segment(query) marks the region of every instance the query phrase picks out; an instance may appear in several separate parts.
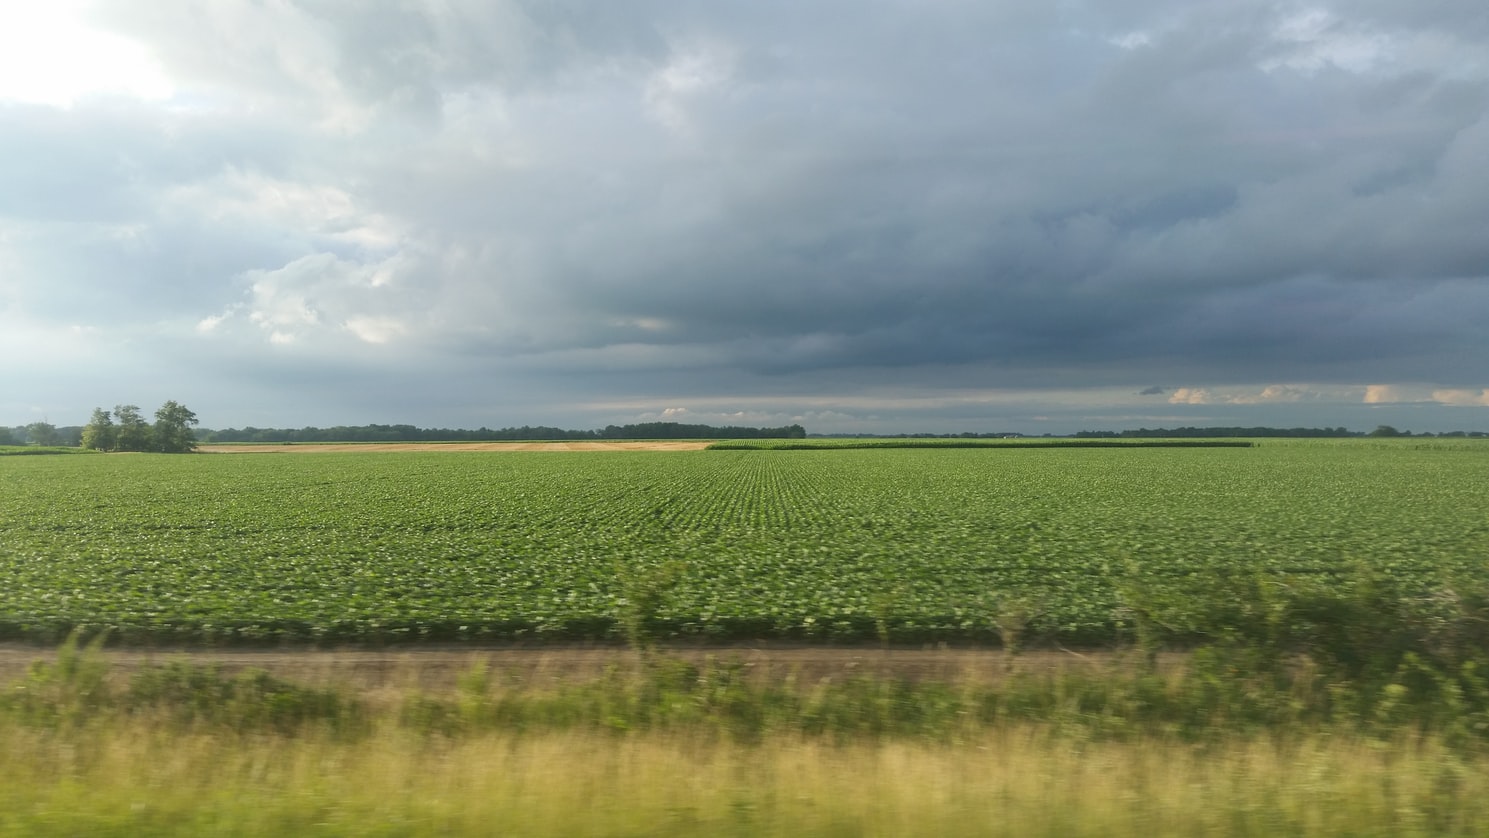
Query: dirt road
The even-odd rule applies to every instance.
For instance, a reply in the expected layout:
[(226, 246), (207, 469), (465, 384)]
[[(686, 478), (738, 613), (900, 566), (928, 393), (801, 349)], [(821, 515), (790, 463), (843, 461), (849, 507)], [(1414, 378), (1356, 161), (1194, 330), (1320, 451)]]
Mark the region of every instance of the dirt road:
[[(226, 674), (253, 667), (305, 683), (336, 684), (362, 689), (415, 687), (435, 691), (453, 688), (458, 676), (481, 664), (502, 679), (537, 685), (598, 677), (611, 667), (635, 665), (637, 654), (620, 647), (570, 646), (447, 646), (333, 650), (292, 649), (110, 649), (101, 653), (115, 676), (123, 677), (139, 667), (182, 660), (201, 665), (217, 665)], [(701, 663), (710, 658), (739, 662), (759, 674), (811, 681), (864, 673), (916, 679), (961, 680), (993, 679), (1005, 674), (1005, 660), (998, 650), (934, 648), (821, 647), (760, 645), (717, 647), (679, 646), (660, 650), (669, 657)], [(1118, 660), (1112, 652), (1045, 651), (1026, 652), (1015, 660), (1020, 671), (1110, 667)], [(0, 686), (16, 682), (36, 660), (55, 660), (56, 649), (18, 643), (0, 644)]]

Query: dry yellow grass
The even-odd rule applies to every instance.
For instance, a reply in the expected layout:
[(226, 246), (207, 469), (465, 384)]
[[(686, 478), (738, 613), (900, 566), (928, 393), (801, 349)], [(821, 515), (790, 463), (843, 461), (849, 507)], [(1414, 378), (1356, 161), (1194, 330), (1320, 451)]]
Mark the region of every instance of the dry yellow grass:
[[(705, 723), (671, 727), (526, 724), (421, 726), (404, 715), (434, 688), (460, 703), (490, 689), (478, 678), (452, 693), (410, 669), (363, 681), (333, 666), (311, 681), (340, 682), (341, 695), (366, 703), (364, 722), (345, 728), (324, 714), (287, 728), (252, 723), (250, 718), (180, 713), (184, 702), (217, 694), (202, 685), (173, 702), (99, 701), (100, 687), (123, 673), (96, 647), (76, 654), (70, 646), (22, 679), (4, 683), (9, 708), (0, 721), (0, 836), (95, 835), (734, 835), (852, 836), (1477, 835), (1489, 831), (1489, 753), (1475, 747), (1449, 747), (1436, 737), (1405, 734), (1386, 740), (1335, 729), (1289, 726), (1265, 734), (1218, 730), (1201, 744), (1151, 728), (1134, 728), (1110, 740), (1099, 726), (1009, 720), (934, 736), (810, 735), (784, 728), (741, 740)], [(657, 694), (656, 701), (689, 701), (684, 693)]]
[(947, 746), (900, 742), (842, 745), (777, 737), (757, 746), (673, 736), (578, 733), (485, 733), (450, 741), (391, 729), (360, 743), (338, 743), (325, 738), (176, 733), (142, 720), (61, 736), (18, 727), (0, 731), (6, 761), (0, 772), (0, 834), (429, 835), (863, 835), (867, 836), (1356, 835), (1480, 834), (1489, 822), (1489, 778), (1482, 759), (1469, 760), (1430, 741), (1383, 744), (1321, 736), (1285, 744), (1249, 739), (1203, 749), (1168, 741), (1094, 742), (1073, 740), (1030, 725), (1001, 730), (978, 740)]

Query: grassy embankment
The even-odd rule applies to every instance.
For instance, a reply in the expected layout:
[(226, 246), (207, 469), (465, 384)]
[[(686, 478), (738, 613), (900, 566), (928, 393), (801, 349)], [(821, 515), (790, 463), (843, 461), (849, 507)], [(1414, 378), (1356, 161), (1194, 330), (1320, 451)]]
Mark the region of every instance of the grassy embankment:
[(768, 835), (1473, 835), (1489, 824), (1486, 686), (1477, 656), (1466, 652), (1452, 673), (1412, 652), (1356, 667), (1327, 648), (1213, 647), (1160, 667), (1138, 652), (1072, 668), (1024, 667), (1019, 656), (990, 653), (983, 665), (950, 677), (918, 680), (843, 671), (806, 679), (791, 671), (761, 672), (728, 660), (688, 663), (652, 649), (644, 637), (599, 677), (549, 681), (473, 666), (453, 688), (358, 688), (334, 674), (291, 682), (254, 670), (234, 674), (177, 660), (111, 675), (105, 650), (68, 645), (0, 692), (0, 835), (283, 834)]

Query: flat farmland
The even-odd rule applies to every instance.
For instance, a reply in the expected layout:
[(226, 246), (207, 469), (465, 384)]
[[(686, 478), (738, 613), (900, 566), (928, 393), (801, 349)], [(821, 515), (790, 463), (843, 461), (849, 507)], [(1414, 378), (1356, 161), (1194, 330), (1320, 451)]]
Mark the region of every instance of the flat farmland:
[[(657, 636), (726, 641), (759, 639), (988, 643), (1013, 619), (1034, 641), (1108, 643), (1131, 629), (1135, 600), (1162, 600), (1174, 615), (1194, 590), (1214, 598), (1239, 581), (1330, 580), (1368, 568), (1428, 597), (1459, 579), (1482, 585), (1489, 576), (1489, 446), (1470, 440), (1298, 442), (1267, 440), (1252, 448), (1035, 448), (700, 451), (332, 451), (296, 455), (10, 457), (0, 460), (0, 638), (53, 642), (74, 628), (108, 629), (122, 641), (144, 643), (368, 643), (469, 640), (612, 640), (631, 617)], [(1202, 598), (1186, 618), (1169, 620), (1172, 632), (1205, 631)]]

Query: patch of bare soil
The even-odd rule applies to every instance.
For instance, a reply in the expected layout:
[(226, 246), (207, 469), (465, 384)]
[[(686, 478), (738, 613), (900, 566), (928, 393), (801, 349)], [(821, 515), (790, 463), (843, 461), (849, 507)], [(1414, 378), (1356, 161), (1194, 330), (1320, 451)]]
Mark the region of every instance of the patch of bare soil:
[[(435, 646), (382, 649), (317, 650), (313, 649), (112, 649), (101, 652), (113, 675), (122, 678), (138, 668), (181, 660), (200, 665), (213, 665), (228, 674), (252, 668), (304, 683), (335, 684), (362, 690), (417, 688), (432, 691), (452, 689), (460, 675), (483, 664), (498, 680), (537, 686), (595, 678), (614, 667), (624, 668), (638, 664), (638, 654), (625, 648), (596, 646)], [(758, 646), (713, 647), (681, 646), (658, 650), (665, 657), (699, 663), (712, 659), (741, 664), (764, 678), (793, 676), (807, 682), (859, 674), (959, 682), (996, 680), (1010, 671), (1008, 660), (996, 649)], [(1123, 656), (1109, 651), (1040, 650), (1023, 653), (1012, 661), (1012, 671), (1100, 670), (1121, 665)], [(55, 660), (55, 649), (16, 643), (0, 645), (0, 686), (17, 681), (36, 660)], [(1183, 655), (1165, 655), (1161, 667), (1179, 665)]]
[(205, 453), (289, 453), (433, 451), (456, 452), (573, 451), (693, 451), (705, 449), (711, 442), (666, 440), (662, 441), (581, 441), (559, 442), (463, 442), (441, 443), (355, 443), (225, 444), (205, 444), (198, 446), (198, 451)]

